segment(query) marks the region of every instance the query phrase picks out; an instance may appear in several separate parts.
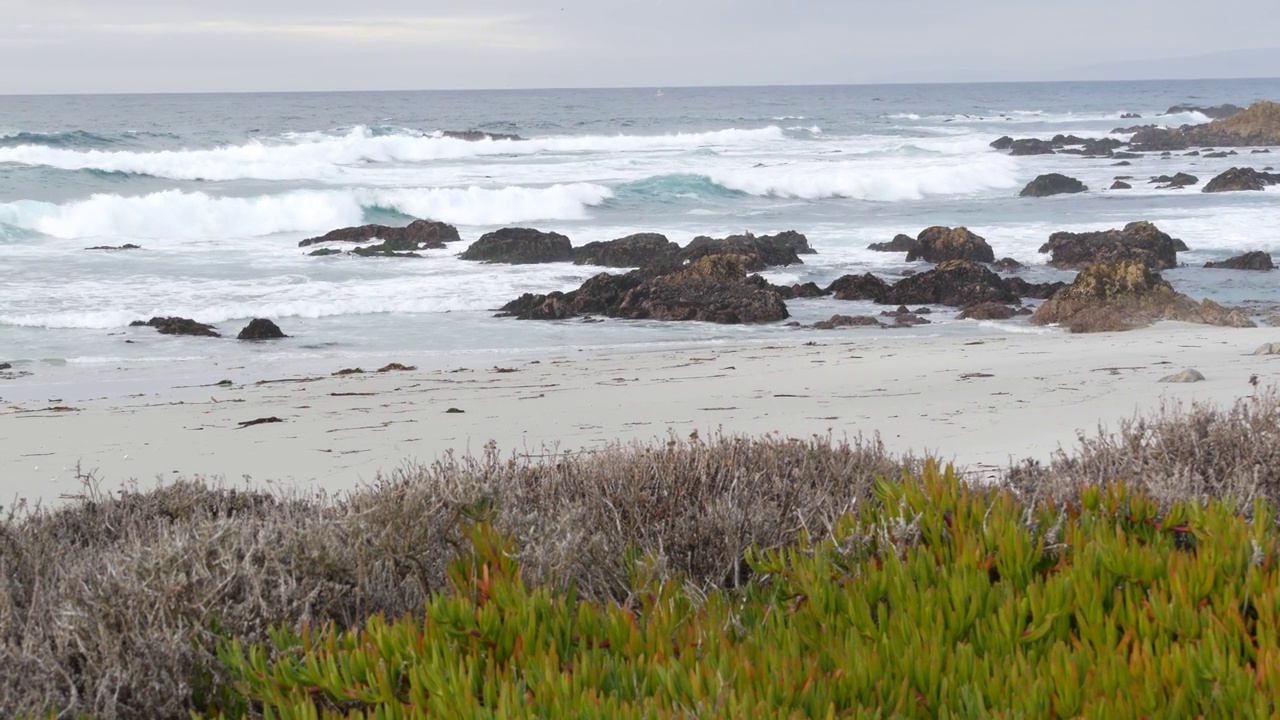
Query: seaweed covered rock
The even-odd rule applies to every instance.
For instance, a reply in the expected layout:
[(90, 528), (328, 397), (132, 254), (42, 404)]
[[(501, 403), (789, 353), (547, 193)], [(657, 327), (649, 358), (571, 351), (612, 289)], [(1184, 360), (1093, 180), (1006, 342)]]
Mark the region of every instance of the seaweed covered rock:
[(964, 307), (957, 316), (958, 319), (987, 320), (1005, 320), (1014, 317), (1017, 313), (1017, 309), (1003, 303), (995, 302), (987, 302)]
[(338, 229), (321, 236), (305, 239), (298, 243), (299, 247), (305, 247), (322, 244), (343, 243), (363, 243), (378, 239), (382, 241), (381, 247), (388, 251), (402, 252), (415, 250), (444, 248), (446, 243), (459, 241), (460, 237), (456, 228), (450, 224), (426, 220), (416, 220), (405, 227), (393, 227), (374, 224)]
[(504, 228), (484, 234), (460, 255), (462, 259), (489, 263), (528, 264), (568, 261), (574, 260), (574, 252), (570, 241), (566, 236), (553, 232), (545, 232), (530, 228)]
[(1253, 251), (1221, 261), (1205, 263), (1204, 267), (1214, 269), (1226, 269), (1260, 271), (1268, 271), (1275, 268), (1272, 258), (1268, 253), (1260, 251)]
[(1057, 293), (1037, 309), (1030, 320), (1033, 324), (1060, 324), (1077, 333), (1119, 331), (1143, 327), (1162, 320), (1172, 320), (1238, 327), (1253, 327), (1252, 323), (1238, 310), (1228, 310), (1209, 300), (1199, 303), (1176, 291), (1156, 272), (1143, 263), (1134, 260), (1098, 264), (1082, 270), (1070, 286)]
[(149, 326), (155, 328), (160, 334), (171, 335), (182, 335), (216, 337), (222, 337), (212, 325), (197, 322), (188, 318), (171, 316), (169, 317), (152, 317), (149, 321), (133, 321), (129, 326)]
[(1025, 156), (1051, 154), (1055, 152), (1054, 145), (1048, 141), (1037, 139), (1028, 138), (1015, 140), (1008, 144), (1008, 148), (1011, 155), (1018, 156)]
[(909, 252), (906, 259), (909, 263), (918, 260), (934, 263), (941, 263), (951, 260), (965, 260), (975, 262), (993, 262), (995, 258), (994, 252), (985, 239), (973, 233), (964, 227), (951, 228), (942, 226), (935, 226), (924, 229), (917, 237), (915, 245)]
[(1051, 254), (1050, 265), (1064, 269), (1080, 269), (1096, 263), (1135, 260), (1143, 263), (1155, 271), (1177, 267), (1176, 247), (1173, 239), (1150, 222), (1140, 221), (1127, 224), (1123, 229), (1080, 233), (1058, 232), (1051, 235), (1048, 242), (1039, 248), (1039, 252)]
[(916, 246), (916, 239), (904, 234), (898, 234), (890, 241), (870, 244), (867, 249), (872, 251), (881, 252), (909, 252)]
[(1280, 182), (1280, 174), (1260, 172), (1248, 167), (1239, 168), (1233, 167), (1210, 180), (1201, 191), (1205, 193), (1244, 191), (1262, 191), (1266, 187)]
[(639, 267), (655, 261), (673, 260), (681, 249), (677, 244), (668, 240), (664, 235), (653, 233), (640, 233), (608, 241), (595, 241), (574, 249), (574, 264), (610, 267)]
[(1031, 283), (1020, 277), (1008, 277), (1003, 279), (1004, 283), (1021, 298), (1046, 299), (1053, 296), (1058, 291), (1067, 286), (1065, 282), (1060, 281), (1048, 283)]
[(884, 304), (939, 304), (959, 307), (989, 302), (1019, 303), (1018, 295), (994, 272), (983, 265), (965, 260), (949, 260), (940, 264), (934, 269), (905, 278), (892, 286), (875, 301)]
[(745, 259), (736, 253), (706, 256), (678, 271), (658, 276), (630, 291), (616, 309), (616, 316), (631, 319), (649, 319), (673, 321), (703, 321), (727, 324), (770, 322), (789, 317), (784, 301), (778, 293), (767, 287), (747, 281)]
[(852, 316), (837, 314), (827, 320), (815, 322), (812, 326), (814, 329), (827, 330), (850, 327), (874, 327), (878, 328), (883, 327), (882, 323), (874, 317), (866, 316)]
[(273, 321), (263, 318), (254, 318), (246, 327), (241, 330), (237, 336), (237, 340), (246, 340), (253, 341), (285, 338), (287, 337), (279, 327)]
[(1045, 197), (1060, 194), (1068, 194), (1084, 192), (1089, 189), (1081, 181), (1058, 173), (1049, 173), (1037, 177), (1025, 186), (1020, 193), (1020, 197)]
[(890, 286), (887, 282), (869, 272), (862, 275), (845, 275), (832, 282), (826, 289), (827, 293), (834, 294), (835, 299), (852, 301), (857, 300), (877, 300), (886, 294)]
[(1180, 189), (1184, 187), (1195, 185), (1199, 183), (1199, 178), (1184, 172), (1179, 172), (1172, 176), (1166, 175), (1161, 175), (1150, 180), (1149, 184), (1159, 184), (1157, 189)]
[(720, 238), (701, 236), (694, 238), (678, 255), (681, 260), (692, 262), (708, 256), (731, 254), (747, 257), (746, 270), (757, 271), (769, 267), (802, 264), (799, 254), (809, 254), (814, 252), (803, 234), (793, 231), (787, 231), (776, 235), (756, 236), (748, 233)]

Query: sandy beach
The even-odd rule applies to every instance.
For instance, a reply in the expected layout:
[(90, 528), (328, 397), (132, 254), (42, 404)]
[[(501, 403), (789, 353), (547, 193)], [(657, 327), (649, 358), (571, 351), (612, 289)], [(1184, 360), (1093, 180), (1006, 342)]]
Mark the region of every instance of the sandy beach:
[[(1275, 382), (1276, 356), (1252, 355), (1257, 346), (1280, 339), (1275, 328), (1241, 330), (1163, 322), (1146, 330), (1091, 335), (1013, 334), (982, 338), (926, 338), (886, 333), (799, 333), (787, 344), (590, 356), (580, 353), (498, 367), (462, 367), (446, 371), (395, 370), (344, 375), (262, 377), (260, 383), (204, 387), (196, 400), (166, 392), (58, 406), (41, 402), (5, 403), (0, 413), (4, 505), (19, 497), (48, 505), (81, 492), (75, 469), (93, 473), (105, 490), (133, 480), (143, 487), (182, 476), (340, 492), (414, 462), (429, 462), (446, 451), (480, 453), (490, 440), (504, 453), (540, 455), (554, 443), (562, 450), (588, 450), (610, 441), (714, 433), (849, 436), (879, 432), (889, 450), (935, 454), (980, 475), (994, 475), (1013, 458), (1046, 458), (1061, 445), (1072, 446), (1078, 431), (1092, 432), (1138, 412), (1154, 411), (1166, 400), (1201, 400), (1227, 405), (1256, 391), (1248, 380), (1256, 373), (1261, 388)], [(1190, 384), (1161, 383), (1161, 378), (1186, 368), (1199, 369), (1207, 380)], [(412, 357), (388, 357), (387, 362), (412, 363)], [(240, 426), (267, 417), (281, 420)]]

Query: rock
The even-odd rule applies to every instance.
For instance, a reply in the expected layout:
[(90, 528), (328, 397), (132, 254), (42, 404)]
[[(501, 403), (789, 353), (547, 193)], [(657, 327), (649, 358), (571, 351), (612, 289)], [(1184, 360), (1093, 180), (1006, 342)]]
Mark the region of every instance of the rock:
[(913, 238), (904, 234), (898, 234), (889, 242), (874, 243), (868, 246), (868, 250), (880, 252), (909, 252), (914, 249), (917, 241)]
[(1015, 259), (1009, 257), (1005, 257), (991, 263), (991, 268), (999, 272), (1013, 272), (1024, 268), (1024, 265)]
[(1182, 151), (1190, 148), (1190, 141), (1178, 130), (1156, 127), (1142, 128), (1134, 133), (1130, 141), (1130, 146), (1134, 151), (1155, 152)]
[(1003, 320), (1012, 318), (1016, 313), (1016, 309), (1002, 303), (990, 302), (970, 306), (963, 308), (956, 318), (960, 319), (989, 320)]
[(494, 141), (521, 141), (524, 139), (518, 135), (501, 133), (491, 133), (473, 130), (463, 131), (446, 130), (441, 133), (441, 137), (450, 139), (461, 140), (469, 142), (477, 142), (485, 140)]
[(574, 260), (574, 252), (569, 238), (558, 233), (541, 231), (529, 228), (504, 228), (484, 234), (460, 255), (461, 259), (491, 263), (528, 264), (568, 261)]
[(1012, 137), (1006, 135), (999, 138), (989, 144), (989, 147), (999, 150), (1006, 150), (1010, 149), (1014, 141)]
[(610, 267), (639, 267), (655, 261), (674, 261), (680, 249), (677, 244), (668, 240), (664, 235), (653, 233), (640, 233), (609, 241), (596, 241), (574, 249), (573, 254), (573, 263), (580, 265), (590, 265)]
[(1095, 263), (1125, 260), (1138, 260), (1154, 270), (1170, 269), (1178, 265), (1173, 239), (1147, 221), (1129, 223), (1123, 230), (1079, 233), (1059, 232), (1051, 235), (1048, 242), (1039, 248), (1039, 252), (1052, 254), (1049, 264), (1060, 269), (1079, 269)]
[(1233, 257), (1223, 261), (1209, 262), (1204, 265), (1205, 268), (1242, 270), (1265, 271), (1271, 270), (1275, 267), (1271, 257), (1267, 252), (1253, 251), (1240, 256)]
[(1199, 183), (1199, 178), (1183, 172), (1179, 172), (1172, 176), (1162, 175), (1151, 179), (1148, 184), (1165, 183), (1157, 189), (1183, 188), (1182, 187), (1194, 185)]
[(1280, 355), (1280, 343), (1266, 343), (1257, 348), (1252, 354), (1256, 356), (1261, 355)]
[[(1132, 152), (1117, 152), (1112, 155), (1113, 159), (1125, 161), (1143, 158), (1143, 154)], [(1132, 163), (1124, 162), (1125, 165), (1129, 165)], [(1118, 165), (1122, 163), (1115, 163)]]
[(1116, 180), (1110, 187), (1109, 189), (1114, 190), (1130, 189), (1133, 187), (1128, 183), (1120, 180)]
[(8, 370), (12, 369), (11, 363), (5, 362), (0, 362), (0, 370)]
[(199, 323), (191, 319), (178, 317), (154, 317), (147, 321), (133, 321), (130, 326), (148, 326), (156, 328), (160, 334), (173, 335), (183, 335), (217, 337), (222, 337), (212, 325)]
[(308, 253), (308, 256), (317, 257), (336, 255), (342, 254), (342, 251), (332, 248), (321, 248)]
[(119, 246), (97, 246), (85, 248), (85, 250), (104, 251), (115, 251), (138, 250), (143, 248), (137, 244), (127, 243)]
[(1181, 104), (1172, 106), (1163, 114), (1167, 115), (1183, 113), (1200, 113), (1212, 119), (1220, 119), (1232, 117), (1246, 109), (1230, 104), (1226, 104), (1206, 107), (1187, 104)]
[(1037, 139), (1020, 139), (1011, 142), (1009, 146), (1010, 154), (1016, 156), (1025, 156), (1049, 154), (1054, 154), (1054, 147), (1051, 142)]
[(399, 252), (426, 249), (437, 249), (445, 247), (445, 243), (459, 241), (460, 237), (456, 228), (446, 223), (424, 220), (416, 220), (405, 227), (393, 227), (375, 224), (338, 229), (321, 236), (305, 239), (298, 243), (300, 248), (320, 244), (345, 243), (363, 243), (377, 239), (383, 241), (380, 247), (385, 246), (385, 250)]
[(1188, 368), (1178, 373), (1161, 378), (1159, 382), (1166, 383), (1191, 383), (1203, 381), (1207, 378), (1197, 370)]
[(749, 233), (719, 239), (702, 236), (694, 238), (678, 255), (681, 260), (692, 262), (711, 255), (734, 254), (747, 257), (747, 271), (757, 271), (768, 267), (802, 264), (799, 254), (813, 253), (804, 235), (793, 231), (787, 231), (773, 236), (755, 236)]
[(868, 316), (851, 316), (836, 314), (826, 321), (820, 321), (813, 324), (813, 329), (827, 330), (845, 327), (884, 327), (876, 318)]
[(783, 300), (823, 297), (830, 294), (812, 282), (808, 282), (803, 284), (795, 284), (791, 286), (769, 286), (779, 293)]
[[(1140, 131), (1133, 136), (1130, 143), (1145, 150), (1183, 150), (1193, 145), (1201, 147), (1226, 147), (1269, 146), (1280, 145), (1280, 104), (1263, 101), (1255, 103), (1245, 110), (1229, 114), (1202, 125), (1187, 125), (1174, 129), (1153, 128)], [(1203, 157), (1218, 156), (1214, 153)]]
[(1184, 241), (1178, 238), (1173, 238), (1173, 243), (1175, 252), (1189, 252), (1189, 248)]
[(254, 341), (272, 339), (286, 338), (287, 337), (275, 323), (269, 319), (257, 318), (252, 320), (246, 327), (241, 330), (237, 336), (237, 340), (247, 340)]
[(1125, 112), (1121, 114), (1120, 119), (1141, 119), (1143, 115), (1136, 113)]
[(1206, 184), (1202, 191), (1207, 193), (1243, 191), (1261, 191), (1266, 187), (1280, 182), (1280, 175), (1257, 171), (1251, 168), (1238, 168), (1234, 167), (1215, 177)]
[(983, 265), (965, 260), (947, 260), (931, 270), (904, 279), (891, 286), (876, 302), (883, 304), (939, 304), (959, 307), (989, 302), (1007, 302), (1015, 304), (1019, 302), (1017, 293), (1010, 289), (998, 275)]
[(976, 262), (993, 262), (995, 258), (992, 248), (987, 244), (986, 240), (963, 227), (952, 228), (940, 226), (933, 226), (924, 230), (918, 235), (915, 246), (909, 251), (906, 260), (910, 262), (921, 260), (932, 263), (940, 263), (950, 260), (966, 260)]
[(1084, 192), (1089, 189), (1079, 180), (1057, 173), (1051, 173), (1039, 176), (1025, 186), (1019, 197), (1045, 197), (1059, 194)]
[(1134, 260), (1096, 264), (1082, 270), (1070, 286), (1058, 292), (1037, 309), (1029, 321), (1036, 325), (1060, 324), (1077, 333), (1127, 330), (1146, 326), (1161, 320), (1172, 320), (1238, 327), (1251, 327), (1252, 323), (1237, 310), (1230, 311), (1208, 300), (1200, 304), (1174, 290), (1171, 285), (1145, 264)]
[(628, 292), (616, 309), (616, 316), (631, 319), (649, 319), (675, 321), (694, 320), (727, 324), (771, 322), (786, 319), (789, 314), (779, 293), (745, 280), (746, 263), (740, 255), (706, 255), (680, 271), (658, 276)]
[(1003, 279), (1006, 286), (1021, 298), (1046, 299), (1053, 296), (1057, 291), (1068, 285), (1064, 282), (1059, 281), (1050, 283), (1030, 283), (1019, 277), (1009, 277)]
[(1228, 157), (1228, 153), (1224, 151), (1220, 151), (1216, 152), (1207, 152), (1202, 156), (1207, 159), (1219, 159)]
[(900, 328), (913, 327), (918, 325), (931, 324), (931, 321), (919, 316), (932, 312), (927, 308), (920, 308), (914, 312), (910, 310), (905, 306), (899, 306), (896, 310), (890, 311), (881, 311), (880, 316), (893, 319), (894, 323), (891, 328)]
[(826, 288), (826, 292), (834, 295), (835, 299), (848, 301), (863, 300), (870, 300), (875, 301), (886, 294), (890, 285), (870, 272), (859, 276), (846, 275), (839, 278)]

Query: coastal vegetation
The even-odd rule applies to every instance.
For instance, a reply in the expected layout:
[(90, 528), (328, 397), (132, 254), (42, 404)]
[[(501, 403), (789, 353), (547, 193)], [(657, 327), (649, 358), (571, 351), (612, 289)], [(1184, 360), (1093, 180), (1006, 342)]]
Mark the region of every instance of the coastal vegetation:
[(101, 490), (87, 477), (84, 499), (55, 509), (9, 507), (0, 530), (0, 710), (6, 715), (118, 718), (214, 716), (315, 717), (1027, 717), (1270, 716), (1280, 695), (1280, 579), (1275, 508), (1280, 500), (1280, 395), (1263, 390), (1231, 408), (1168, 406), (1155, 417), (1129, 419), (1113, 434), (1085, 435), (1044, 463), (1018, 463), (996, 482), (983, 482), (928, 459), (890, 456), (876, 439), (696, 436), (654, 444), (616, 444), (592, 453), (504, 457), (492, 446), (482, 455), (400, 468), (363, 491), (337, 496), (247, 491), (190, 479), (151, 489)]

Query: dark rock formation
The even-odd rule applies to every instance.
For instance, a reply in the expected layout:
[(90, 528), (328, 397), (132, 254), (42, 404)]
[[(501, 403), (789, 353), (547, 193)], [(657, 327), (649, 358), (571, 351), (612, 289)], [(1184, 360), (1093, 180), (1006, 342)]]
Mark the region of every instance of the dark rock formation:
[(308, 256), (317, 257), (321, 257), (342, 254), (342, 251), (334, 248), (321, 248), (308, 253)]
[(1272, 258), (1267, 252), (1253, 251), (1240, 256), (1233, 257), (1223, 261), (1209, 262), (1204, 265), (1204, 268), (1264, 271), (1275, 269)]
[(1059, 232), (1051, 235), (1048, 242), (1040, 248), (1039, 252), (1052, 254), (1049, 264), (1057, 268), (1078, 269), (1097, 263), (1125, 260), (1136, 260), (1155, 270), (1169, 269), (1177, 266), (1176, 252), (1173, 239), (1147, 221), (1128, 223), (1123, 230), (1079, 233)]
[(918, 235), (915, 246), (909, 251), (906, 259), (909, 263), (918, 260), (934, 263), (939, 263), (951, 260), (966, 260), (976, 262), (993, 262), (995, 258), (993, 250), (983, 238), (962, 227), (952, 228), (940, 226), (933, 226), (924, 230)]
[(174, 317), (154, 317), (147, 321), (135, 321), (129, 324), (133, 326), (148, 326), (156, 328), (160, 334), (173, 335), (183, 335), (217, 337), (222, 337), (212, 325), (200, 323), (188, 318)]
[(891, 241), (887, 242), (874, 243), (868, 246), (869, 250), (880, 252), (910, 252), (916, 246), (916, 240), (908, 235), (902, 234), (897, 234)]
[(932, 323), (920, 315), (932, 313), (929, 308), (919, 308), (914, 312), (910, 310), (905, 306), (900, 305), (897, 309), (882, 311), (879, 315), (893, 320), (894, 324), (886, 327), (895, 328), (905, 328)]
[(811, 326), (815, 329), (826, 330), (847, 327), (883, 327), (879, 320), (873, 317), (867, 316), (852, 316), (836, 314), (832, 316), (829, 320), (816, 322)]
[(1013, 140), (1009, 146), (1010, 154), (1016, 156), (1025, 156), (1049, 154), (1054, 154), (1055, 150), (1053, 144), (1049, 141), (1041, 140), (1032, 138)]
[(1002, 303), (994, 302), (988, 302), (969, 306), (962, 309), (956, 318), (961, 319), (988, 320), (1006, 320), (1015, 316), (1017, 309)]
[(1253, 327), (1252, 323), (1238, 310), (1228, 310), (1208, 300), (1198, 304), (1190, 298), (1174, 291), (1171, 285), (1140, 261), (1123, 261), (1098, 264), (1082, 270), (1071, 286), (1059, 292), (1035, 311), (1030, 320), (1034, 324), (1063, 324), (1073, 332), (1121, 331), (1146, 326), (1161, 320), (1173, 320), (1239, 327)]
[(275, 323), (269, 319), (257, 318), (252, 320), (246, 327), (241, 330), (237, 336), (237, 340), (252, 340), (252, 341), (283, 338), (287, 337)]
[(826, 292), (834, 294), (835, 299), (844, 300), (868, 300), (877, 301), (886, 294), (890, 286), (885, 281), (869, 272), (860, 276), (846, 275), (839, 278), (826, 288)]
[(1199, 183), (1199, 178), (1184, 172), (1179, 172), (1172, 176), (1163, 175), (1150, 179), (1148, 184), (1163, 183), (1156, 189), (1179, 189), (1183, 187), (1195, 185)]
[(794, 231), (788, 231), (772, 236), (755, 236), (749, 233), (719, 239), (703, 236), (695, 237), (679, 254), (679, 259), (692, 262), (711, 255), (732, 254), (741, 255), (747, 258), (747, 271), (757, 271), (767, 267), (803, 264), (798, 254), (810, 254), (814, 252), (803, 235)]
[(769, 286), (785, 300), (811, 298), (821, 297), (831, 294), (812, 282), (808, 282), (801, 284), (795, 284), (791, 286), (779, 286), (771, 285)]
[(1049, 283), (1031, 283), (1020, 277), (1009, 277), (1003, 279), (1006, 286), (1018, 296), (1023, 298), (1044, 299), (1051, 297), (1059, 290), (1066, 287), (1066, 283), (1060, 281)]
[(299, 248), (320, 244), (345, 243), (362, 243), (378, 239), (383, 241), (380, 247), (392, 252), (400, 252), (427, 249), (436, 249), (445, 247), (445, 243), (459, 241), (460, 237), (456, 228), (446, 223), (424, 220), (416, 220), (405, 227), (391, 227), (377, 224), (338, 229), (321, 236), (306, 239), (299, 242)]
[(1138, 113), (1125, 112), (1119, 117), (1122, 119), (1141, 119), (1142, 115)]
[(611, 267), (638, 267), (653, 262), (673, 262), (680, 250), (677, 244), (668, 240), (664, 235), (653, 233), (640, 233), (609, 241), (592, 242), (573, 250), (573, 260), (575, 264)]
[(1050, 173), (1039, 176), (1025, 186), (1020, 193), (1020, 197), (1045, 197), (1059, 194), (1084, 192), (1089, 189), (1079, 180), (1057, 173)]
[(501, 133), (491, 133), (474, 130), (462, 131), (446, 130), (441, 133), (442, 137), (452, 139), (474, 142), (485, 140), (496, 141), (502, 140), (507, 141), (520, 141), (524, 139), (518, 135)]
[(1242, 191), (1261, 191), (1267, 186), (1280, 183), (1280, 175), (1257, 171), (1251, 168), (1237, 168), (1233, 167), (1215, 177), (1206, 184), (1202, 191), (1208, 193)]
[(1018, 295), (1006, 285), (998, 275), (983, 265), (965, 260), (949, 260), (940, 264), (934, 269), (905, 278), (889, 288), (876, 302), (883, 304), (939, 304), (959, 307), (987, 302), (1000, 302), (1019, 303)]
[(1253, 104), (1249, 108), (1202, 125), (1187, 125), (1174, 129), (1153, 128), (1137, 132), (1131, 140), (1133, 146), (1146, 150), (1183, 150), (1191, 146), (1208, 147), (1280, 146), (1280, 104), (1264, 101)]
[(999, 138), (989, 144), (990, 147), (999, 150), (1009, 150), (1014, 142), (1014, 138), (1006, 135)]
[(115, 251), (138, 250), (143, 248), (135, 244), (127, 243), (120, 246), (96, 246), (85, 248), (85, 250), (104, 251)]
[(531, 264), (574, 260), (574, 252), (570, 241), (566, 236), (553, 232), (544, 232), (529, 228), (504, 228), (485, 234), (460, 255), (462, 259), (490, 263)]
[(1120, 180), (1116, 180), (1110, 187), (1109, 189), (1114, 190), (1130, 189), (1133, 187), (1128, 183)]
[(1023, 269), (1023, 264), (1013, 258), (1005, 257), (991, 263), (992, 269), (1001, 272), (1011, 272)]
[(1232, 104), (1225, 104), (1217, 106), (1206, 107), (1187, 104), (1178, 104), (1170, 107), (1164, 114), (1166, 115), (1195, 112), (1202, 114), (1212, 119), (1223, 119), (1231, 117), (1244, 111), (1246, 109)]

